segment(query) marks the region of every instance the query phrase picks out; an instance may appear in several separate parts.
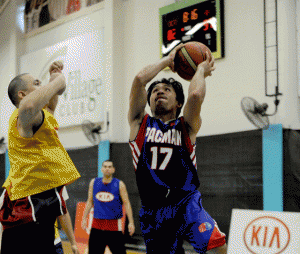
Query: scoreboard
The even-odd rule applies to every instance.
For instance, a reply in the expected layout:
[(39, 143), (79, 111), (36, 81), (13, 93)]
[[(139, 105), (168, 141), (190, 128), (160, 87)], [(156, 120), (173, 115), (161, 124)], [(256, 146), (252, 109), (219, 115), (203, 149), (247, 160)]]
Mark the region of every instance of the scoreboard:
[(196, 41), (205, 44), (211, 51), (215, 59), (224, 57), (224, 33), (223, 10), (223, 0), (185, 0), (160, 8), (159, 12), (160, 14), (160, 27), (161, 47), (160, 51), (162, 57), (168, 55), (172, 49), (181, 43), (185, 43), (191, 41)]

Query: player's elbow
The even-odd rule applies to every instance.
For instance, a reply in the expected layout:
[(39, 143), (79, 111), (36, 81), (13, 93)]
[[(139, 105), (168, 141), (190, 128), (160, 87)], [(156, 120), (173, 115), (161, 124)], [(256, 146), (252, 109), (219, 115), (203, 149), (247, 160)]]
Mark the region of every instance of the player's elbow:
[(189, 99), (195, 103), (202, 103), (204, 100), (205, 94), (206, 93), (200, 90), (196, 90), (192, 92), (191, 92), (189, 96)]
[(143, 84), (145, 78), (143, 74), (141, 72), (137, 74), (134, 81), (135, 81), (136, 84)]
[(135, 82), (140, 85), (146, 85), (148, 83), (149, 79), (149, 77), (146, 71), (145, 70), (141, 70), (136, 76), (135, 78)]

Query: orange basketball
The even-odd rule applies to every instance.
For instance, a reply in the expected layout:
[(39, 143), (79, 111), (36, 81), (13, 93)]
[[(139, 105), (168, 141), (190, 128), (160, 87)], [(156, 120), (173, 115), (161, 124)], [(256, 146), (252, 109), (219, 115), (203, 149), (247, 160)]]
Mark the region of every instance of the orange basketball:
[(192, 41), (194, 42), (188, 42), (183, 45), (185, 46), (181, 48), (177, 53), (174, 60), (175, 64), (175, 70), (182, 79), (188, 80), (188, 81), (192, 79), (197, 69), (197, 66), (202, 62), (206, 60), (206, 51), (208, 51), (211, 58), (211, 52), (209, 48), (205, 45), (199, 42)]

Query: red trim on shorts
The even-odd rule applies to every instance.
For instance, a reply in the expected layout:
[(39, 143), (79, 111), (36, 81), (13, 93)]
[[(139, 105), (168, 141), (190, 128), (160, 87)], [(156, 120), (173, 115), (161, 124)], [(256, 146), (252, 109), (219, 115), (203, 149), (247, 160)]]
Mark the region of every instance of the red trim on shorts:
[(105, 231), (120, 231), (119, 228), (118, 224), (120, 219), (114, 219), (110, 220), (106, 219), (101, 219), (93, 218), (92, 227), (93, 228)]
[(9, 198), (7, 191), (6, 191), (4, 195), (4, 198), (2, 207), (0, 211), (0, 220), (3, 227), (3, 230), (17, 226), (19, 226), (23, 224), (32, 222), (34, 221), (32, 215), (32, 208), (30, 203), (28, 199), (28, 197), (23, 198), (12, 201)]
[[(32, 206), (30, 201), (28, 197), (23, 198), (11, 201), (6, 190), (4, 194), (3, 204), (0, 210), (0, 221), (3, 226), (3, 230), (9, 228), (32, 222), (34, 221), (33, 215), (34, 217)], [(56, 188), (60, 198), (59, 202), (61, 206), (60, 207), (62, 215), (67, 213), (66, 203), (62, 195), (63, 190), (63, 186), (61, 186)], [(43, 193), (42, 193), (31, 195), (32, 196), (39, 195)]]
[(223, 246), (226, 242), (225, 237), (226, 237), (224, 233), (220, 232), (217, 225), (215, 224), (214, 228), (209, 241), (207, 247), (207, 251), (215, 248)]

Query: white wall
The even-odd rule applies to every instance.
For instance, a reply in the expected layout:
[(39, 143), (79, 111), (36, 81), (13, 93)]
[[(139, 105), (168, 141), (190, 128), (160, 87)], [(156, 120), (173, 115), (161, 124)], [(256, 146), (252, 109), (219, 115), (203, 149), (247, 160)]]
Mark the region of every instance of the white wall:
[[(6, 40), (0, 41), (0, 70), (3, 83), (0, 93), (0, 100), (6, 91), (9, 80), (18, 72), (17, 68), (19, 56), (54, 44), (58, 42), (78, 35), (89, 30), (93, 26), (103, 25), (105, 29), (105, 37), (106, 57), (105, 61), (106, 71), (104, 81), (111, 85), (110, 108), (110, 132), (104, 137), (113, 142), (127, 142), (129, 133), (127, 118), (129, 94), (132, 81), (140, 69), (158, 60), (160, 56), (159, 49), (159, 8), (174, 3), (174, 0), (106, 0), (103, 10), (98, 11), (103, 17), (103, 24), (96, 24), (91, 21), (78, 22), (74, 20), (29, 38), (20, 38), (17, 44), (18, 33), (13, 27), (13, 12), (5, 12), (1, 16), (0, 24), (1, 34)], [(210, 135), (256, 129), (243, 114), (240, 105), (241, 99), (245, 96), (251, 96), (261, 103), (266, 102), (270, 105), (268, 110), (271, 114), (274, 110), (273, 98), (265, 97), (264, 58), (264, 30), (263, 1), (259, 0), (246, 1), (234, 0), (225, 0), (224, 4), (225, 30), (225, 58), (216, 60), (216, 70), (211, 77), (207, 78), (207, 93), (201, 114), (203, 119), (203, 124), (198, 136)], [(285, 127), (298, 128), (299, 122), (299, 99), (297, 94), (299, 83), (297, 76), (297, 70), (292, 65), (296, 65), (296, 26), (287, 27), (296, 21), (296, 1), (279, 0), (279, 35), (280, 85), (283, 94), (279, 107), (279, 112), (276, 117), (270, 117), (271, 123), (283, 123)], [(80, 128), (66, 128), (59, 132), (63, 144), (67, 147), (89, 146), (88, 142), (83, 135)], [(170, 71), (162, 71), (156, 78), (173, 77), (181, 81), (187, 95), (188, 82), (181, 79)], [(4, 20), (8, 20), (10, 29), (5, 29)], [(10, 59), (9, 65), (3, 59)], [(14, 49), (17, 45), (18, 56)], [(18, 0), (16, 8), (22, 1)], [(16, 40), (12, 44), (7, 41)], [(8, 52), (5, 47), (10, 47)], [(288, 109), (289, 115), (285, 114)], [(299, 0), (297, 2), (299, 10)]]
[(6, 7), (4, 12), (0, 15), (0, 33), (1, 37), (0, 44), (0, 75), (1, 79), (0, 94), (1, 107), (0, 120), (0, 136), (6, 136), (7, 130), (8, 129), (6, 124), (4, 124), (6, 120), (10, 115), (13, 108), (12, 104), (8, 100), (2, 101), (3, 95), (7, 95), (7, 85), (10, 81), (15, 75), (16, 71), (16, 63), (17, 51), (16, 53), (17, 37), (16, 16), (15, 14), (17, 9), (15, 4), (13, 4), (13, 1), (10, 1)]
[[(216, 60), (216, 70), (212, 77), (207, 78), (207, 92), (201, 115), (203, 119), (203, 125), (198, 135), (208, 135), (254, 129), (243, 114), (240, 107), (240, 102), (243, 96), (252, 96), (260, 102), (266, 102), (264, 95), (264, 38), (263, 15), (263, 4), (261, 0), (249, 1), (225, 0), (225, 58)], [(159, 18), (158, 14), (159, 8), (168, 4), (174, 3), (174, 1), (162, 1), (133, 0), (124, 2), (125, 10), (125, 46), (126, 50), (125, 55), (125, 66), (126, 70), (125, 83), (127, 88), (126, 97), (128, 101), (130, 89), (130, 85), (135, 75), (141, 68), (158, 60), (159, 56)], [(178, 75), (168, 71), (164, 71), (156, 78), (169, 77), (173, 77), (181, 81), (185, 89), (185, 94), (187, 94), (188, 82), (181, 79)], [(127, 134), (124, 141), (127, 141), (128, 133), (128, 125), (127, 128)], [(125, 113), (129, 109), (126, 103), (126, 108)], [(124, 121), (126, 121), (126, 115), (124, 114)]]

